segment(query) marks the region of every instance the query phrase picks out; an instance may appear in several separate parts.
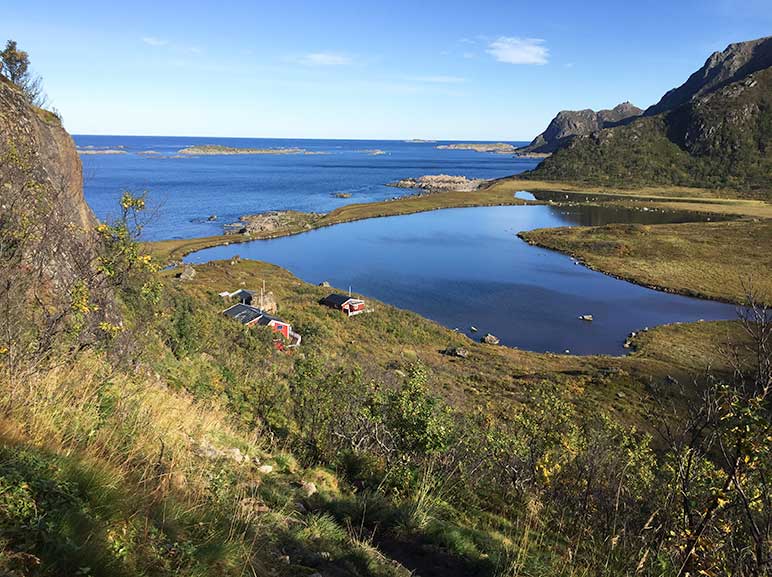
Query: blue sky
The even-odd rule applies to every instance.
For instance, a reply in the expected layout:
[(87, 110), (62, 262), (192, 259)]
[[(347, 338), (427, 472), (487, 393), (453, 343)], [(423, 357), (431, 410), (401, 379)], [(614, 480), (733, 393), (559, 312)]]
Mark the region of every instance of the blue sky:
[(391, 0), (387, 1), (297, 0), (200, 2), (195, 0), (108, 2), (26, 0), (5, 6), (0, 24), (0, 37), (13, 38), (30, 54), (35, 71), (43, 76), (48, 94), (71, 132), (85, 134), (138, 134), (262, 137), (531, 140), (560, 109), (610, 107), (626, 99), (645, 108), (697, 69), (712, 51), (723, 49), (729, 43), (772, 34), (772, 0), (550, 1)]

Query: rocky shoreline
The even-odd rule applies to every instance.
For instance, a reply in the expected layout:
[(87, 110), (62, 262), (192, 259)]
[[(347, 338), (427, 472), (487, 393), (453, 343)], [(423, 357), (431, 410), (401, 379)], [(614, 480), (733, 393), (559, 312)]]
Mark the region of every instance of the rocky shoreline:
[(479, 189), (482, 185), (488, 181), (484, 179), (472, 179), (462, 176), (456, 176), (441, 174), (437, 175), (425, 175), (415, 178), (407, 178), (387, 184), (389, 186), (400, 188), (420, 189), (431, 192), (448, 191), (470, 192)]
[(258, 235), (262, 237), (269, 236), (273, 233), (290, 229), (311, 229), (315, 221), (323, 215), (319, 213), (304, 212), (289, 210), (284, 211), (272, 211), (242, 216), (237, 223), (225, 224), (225, 235)]
[[(544, 159), (549, 157), (552, 153), (534, 152), (529, 152), (524, 149), (517, 149), (514, 154), (516, 158), (535, 159)], [(519, 151), (523, 150), (523, 152)]]
[(516, 146), (506, 143), (453, 143), (455, 144), (439, 145), (435, 148), (445, 150), (470, 150), (478, 152), (494, 153), (499, 154), (514, 154), (516, 150)]

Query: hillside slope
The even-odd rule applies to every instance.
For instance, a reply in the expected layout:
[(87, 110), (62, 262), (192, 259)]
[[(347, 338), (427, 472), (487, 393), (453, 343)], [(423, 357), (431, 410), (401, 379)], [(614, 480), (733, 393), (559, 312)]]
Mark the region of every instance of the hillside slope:
[(713, 55), (697, 75), (704, 81), (697, 83), (694, 75), (681, 87), (669, 93), (643, 116), (625, 125), (605, 129), (587, 136), (577, 137), (564, 149), (558, 151), (523, 177), (547, 180), (565, 180), (618, 186), (648, 184), (735, 188), (766, 199), (772, 190), (772, 75), (768, 55), (772, 40), (763, 39), (731, 46), (719, 57)]

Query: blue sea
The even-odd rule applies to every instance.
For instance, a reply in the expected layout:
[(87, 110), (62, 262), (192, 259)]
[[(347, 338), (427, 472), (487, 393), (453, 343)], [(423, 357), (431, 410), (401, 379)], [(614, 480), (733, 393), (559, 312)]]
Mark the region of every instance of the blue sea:
[[(82, 154), (85, 198), (100, 220), (116, 215), (120, 194), (126, 190), (136, 193), (147, 193), (152, 212), (143, 236), (145, 240), (154, 240), (214, 235), (222, 233), (224, 224), (236, 221), (241, 215), (273, 210), (293, 209), (303, 211), (326, 212), (345, 204), (383, 200), (406, 194), (408, 190), (389, 187), (388, 183), (404, 178), (440, 173), (478, 178), (498, 178), (533, 168), (538, 161), (491, 153), (437, 149), (450, 141), (412, 142), (380, 140), (251, 139), (192, 137), (101, 136), (76, 135), (74, 139), (78, 147), (88, 150), (120, 149), (124, 154)], [(301, 148), (314, 154), (272, 155), (236, 155), (175, 157), (180, 149), (203, 144), (256, 148)], [(351, 198), (336, 198), (337, 193), (351, 194)], [(382, 150), (385, 154), (373, 155), (373, 150)], [(218, 218), (214, 221), (206, 220), (213, 215)]]

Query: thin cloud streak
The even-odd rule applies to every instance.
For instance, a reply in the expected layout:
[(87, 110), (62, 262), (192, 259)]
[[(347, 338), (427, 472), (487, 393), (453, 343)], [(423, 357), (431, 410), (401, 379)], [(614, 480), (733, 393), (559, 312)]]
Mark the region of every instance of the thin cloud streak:
[(539, 65), (547, 64), (549, 57), (549, 50), (544, 44), (544, 39), (529, 38), (509, 37), (502, 36), (490, 43), (486, 51), (498, 61), (503, 63), (514, 64)]
[(351, 64), (353, 60), (351, 57), (345, 54), (333, 52), (316, 52), (305, 54), (296, 60), (300, 63), (309, 66), (343, 66)]
[(142, 42), (146, 44), (151, 46), (158, 47), (169, 45), (169, 41), (160, 38), (149, 36), (141, 38)]

